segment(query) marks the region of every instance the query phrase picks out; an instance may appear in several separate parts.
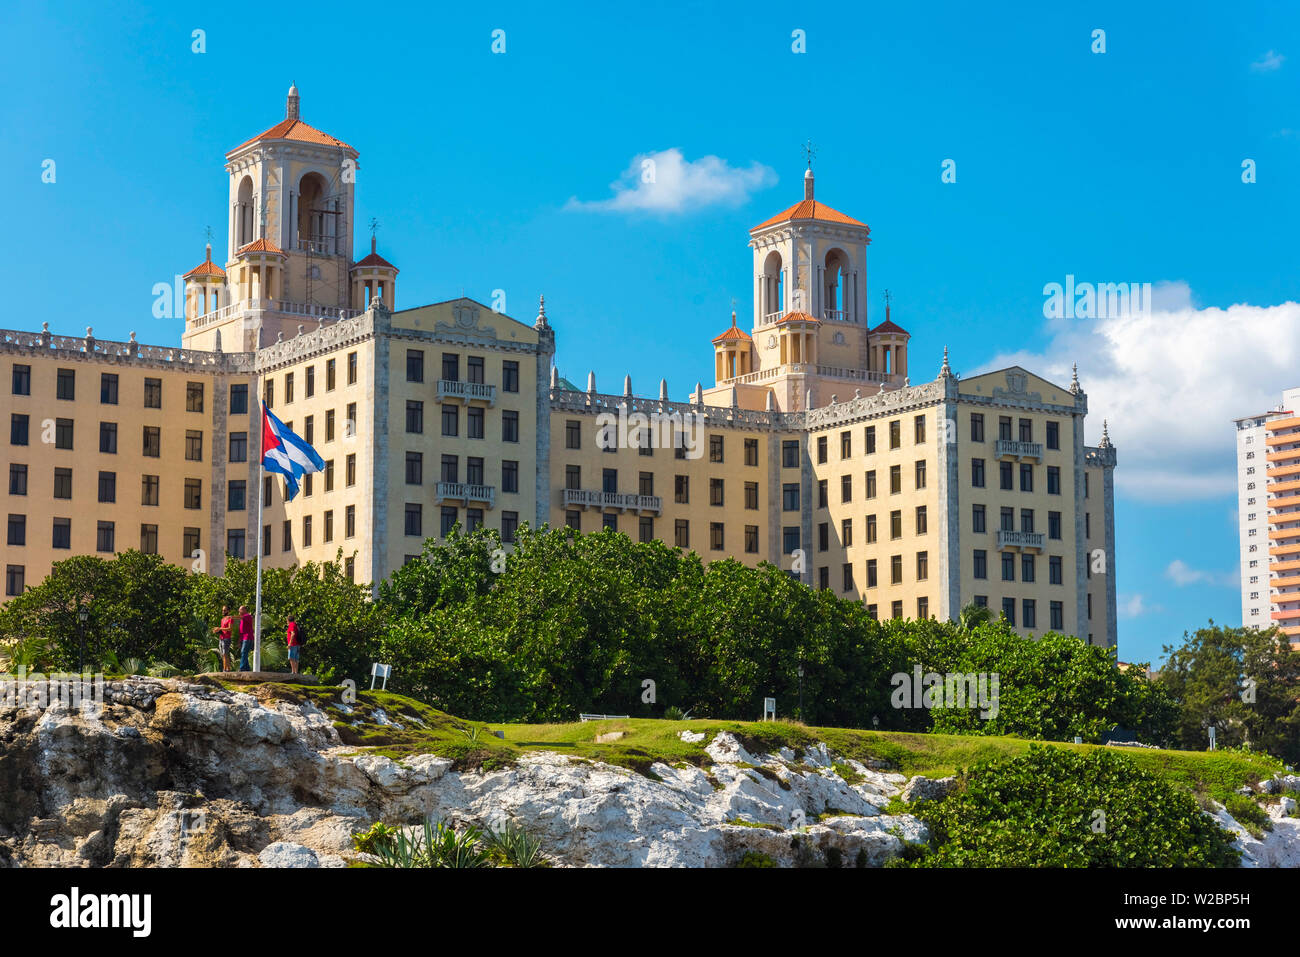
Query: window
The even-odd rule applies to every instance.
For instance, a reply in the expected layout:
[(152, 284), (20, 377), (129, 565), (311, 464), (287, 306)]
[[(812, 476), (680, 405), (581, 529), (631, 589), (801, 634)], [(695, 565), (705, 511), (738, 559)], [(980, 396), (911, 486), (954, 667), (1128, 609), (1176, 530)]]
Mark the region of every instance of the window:
[(1049, 583), (1055, 585), (1059, 585), (1063, 584), (1063, 562), (1061, 556), (1049, 556)]
[(1049, 606), (1050, 614), (1050, 629), (1054, 631), (1061, 631), (1064, 629), (1063, 616), (1063, 602), (1059, 601), (1051, 601)]
[(724, 437), (721, 435), (709, 435), (709, 459), (711, 463), (722, 463), (724, 460)]
[(357, 382), (358, 368), (358, 354), (354, 351), (347, 354), (347, 384), (352, 385)]
[(929, 612), (928, 597), (922, 596), (917, 598), (917, 616), (921, 619), (926, 619), (930, 617)]
[(1035, 582), (1035, 555), (1031, 553), (1023, 553), (1021, 556), (1021, 578), (1023, 582), (1030, 583)]
[(248, 384), (234, 384), (230, 386), (229, 401), (229, 410), (231, 415), (242, 414), (247, 414), (248, 410)]
[(566, 420), (565, 432), (567, 449), (581, 449), (581, 424), (580, 420)]
[(782, 502), (784, 511), (798, 511), (800, 507), (800, 485), (797, 483), (783, 483)]
[(865, 473), (865, 482), (866, 488), (865, 497), (868, 499), (874, 499), (877, 495), (877, 487), (876, 470), (872, 469)]
[(313, 521), (312, 516), (308, 515), (303, 517), (302, 522), (302, 544), (304, 548), (312, 546), (312, 531)]
[(915, 526), (917, 535), (923, 535), (928, 533), (928, 519), (927, 506), (917, 506), (915, 510)]
[(356, 454), (350, 454), (346, 457), (345, 464), (345, 485), (350, 488), (356, 484)]
[(987, 552), (984, 550), (974, 550), (973, 555), (974, 559), (973, 576), (976, 579), (987, 579)]
[(841, 478), (841, 502), (846, 503), (852, 501), (852, 484), (851, 475), (843, 475)]
[(1032, 534), (1035, 530), (1034, 525), (1034, 513), (1033, 509), (1025, 508), (1021, 508), (1021, 531)]
[(783, 554), (793, 554), (796, 550), (800, 548), (800, 529), (796, 526), (783, 526), (782, 532), (783, 540)]
[(924, 489), (926, 486), (926, 464), (925, 460), (918, 460), (915, 464), (915, 489)]
[(264, 386), (264, 404), (268, 409), (274, 406), (274, 380), (269, 376), (265, 379)]
[[(469, 356), (467, 359), (467, 378), (470, 383), (476, 383), (481, 384), (485, 382), (485, 361), (483, 357), (479, 356)], [(471, 522), (472, 520), (472, 514), (474, 510), (471, 510)]]
[(819, 465), (827, 462), (828, 454), (828, 441), (826, 436), (819, 436), (816, 443), (817, 451), (817, 461)]
[(203, 432), (195, 430), (187, 430), (185, 441), (185, 454), (186, 460), (193, 461), (202, 461)]
[(971, 459), (972, 468), (971, 477), (971, 483), (973, 487), (980, 488), (985, 487), (985, 472), (984, 467), (985, 463), (983, 459)]
[(287, 552), (292, 550), (292, 520), (284, 520), (282, 523), (282, 551)]
[(1015, 556), (1012, 552), (1001, 552), (1002, 574), (1002, 581), (1015, 581), (1015, 564), (1014, 560)]
[(502, 392), (518, 393), (520, 389), (519, 382), (519, 362), (514, 360), (503, 360), (502, 375)]
[(356, 435), (357, 415), (357, 407), (356, 403), (350, 403), (346, 406), (345, 417), (345, 438), (351, 438)]
[(877, 516), (873, 513), (866, 516), (866, 544), (874, 544), (877, 540)]
[(675, 520), (674, 537), (674, 542), (675, 546), (684, 549), (689, 548), (689, 524), (686, 520), (680, 519)]
[(841, 460), (851, 458), (851, 431), (842, 431), (840, 437), (840, 448)]
[(53, 496), (56, 499), (72, 499), (72, 471), (68, 468), (55, 468), (54, 473)]
[(9, 473), (9, 495), (27, 495), (27, 484), (28, 472), (27, 465), (11, 463)]
[(100, 398), (101, 404), (105, 404), (118, 405), (118, 396), (119, 378), (117, 374), (107, 373), (101, 373), (101, 383)]
[(782, 445), (782, 468), (798, 468), (800, 463), (799, 460), (799, 442), (796, 440), (783, 440)]
[(746, 509), (757, 510), (759, 507), (759, 486), (757, 482), (746, 482), (744, 485), (744, 506)]
[(25, 414), (19, 414), (15, 413), (11, 415), (11, 432), (10, 441), (12, 445), (20, 446), (24, 446), (28, 445), (28, 416)]
[(928, 551), (920, 551), (916, 553), (916, 576), (918, 581), (923, 581), (928, 579)]
[(305, 370), (305, 397), (309, 398), (313, 397), (315, 390), (315, 369), (314, 365), (308, 365)]
[(140, 528), (140, 551), (145, 554), (152, 555), (157, 554), (158, 532), (158, 526), (153, 524), (142, 524)]
[(891, 601), (891, 615), (893, 619), (901, 619), (903, 615), (903, 602), (900, 600)]
[[(724, 524), (719, 522), (710, 522), (710, 542), (711, 550), (720, 551), (724, 549)], [(616, 517), (611, 514), (610, 517)]]
[(245, 531), (241, 529), (231, 529), (227, 531), (227, 540), (226, 551), (232, 557), (243, 559), (245, 556)]
[(1000, 489), (1005, 490), (1011, 490), (1014, 486), (1014, 477), (1013, 464), (1010, 462), (999, 462)]
[(328, 510), (324, 512), (324, 533), (323, 538), (324, 542), (332, 542), (334, 537), (334, 514), (333, 510)]
[(689, 502), (689, 477), (685, 475), (676, 475), (674, 481), (674, 502), (681, 504), (685, 504)]
[(6, 596), (15, 596), (23, 593), (25, 586), (25, 567), (18, 565), (6, 565), (6, 581), (5, 592)]
[(272, 540), (272, 526), (268, 524), (263, 526), (262, 531), (261, 553), (265, 556), (271, 554)]
[(1061, 539), (1061, 513), (1056, 511), (1049, 511), (1048, 516), (1048, 537), (1051, 539)]
[(853, 565), (850, 563), (844, 563), (842, 566), (842, 591), (849, 592), (854, 589), (853, 572)]
[(230, 482), (227, 495), (228, 501), (228, 511), (241, 511), (246, 509), (246, 480), (235, 480)]
[[(501, 484), (503, 493), (517, 493), (519, 489), (519, 464), (517, 460), (502, 460), (501, 467)], [(650, 473), (643, 473), (643, 486), (645, 476)], [(653, 494), (652, 490), (648, 493), (643, 491), (642, 494)]]
[(61, 518), (55, 517), (52, 523), (52, 547), (56, 549), (71, 549), (71, 520), (67, 518)]
[(988, 608), (988, 596), (984, 595), (975, 595), (973, 600), (977, 607)]
[(823, 509), (828, 507), (828, 480), (820, 479), (817, 484), (817, 507)]
[(1061, 494), (1060, 483), (1060, 468), (1056, 466), (1047, 466), (1047, 490), (1049, 494), (1057, 495)]
[(451, 353), (443, 353), (442, 358), (442, 370), (441, 379), (448, 381), (459, 381), (459, 354)]
[(724, 482), (722, 479), (710, 478), (710, 502), (711, 506), (724, 506)]
[[(1059, 439), (1059, 423), (1053, 420), (1046, 423), (1046, 447), (1051, 450), (1059, 450), (1060, 446)], [(1052, 627), (1059, 627), (1056, 624)]]
[(333, 491), (335, 482), (335, 471), (333, 458), (325, 461), (324, 475), (325, 489), (326, 492)]
[(1092, 596), (1090, 592), (1086, 597), (1086, 615), (1088, 620), (1092, 620)]
[(890, 467), (890, 494), (901, 494), (901, 465), (894, 465)]
[(31, 383), (31, 370), (30, 365), (22, 364), (14, 364), (12, 370), (12, 395), (30, 395)]
[(192, 478), (186, 478), (184, 486), (184, 507), (188, 509), (202, 509), (202, 495), (201, 491), (202, 483), (200, 479)]
[(157, 506), (159, 503), (159, 494), (160, 480), (158, 475), (142, 475), (142, 505), (147, 506)]
[(901, 448), (901, 420), (894, 420), (889, 423), (889, 446), (891, 450)]
[(229, 442), (229, 461), (232, 463), (241, 463), (247, 461), (247, 432), (231, 432)]
[(117, 472), (99, 472), (99, 502), (117, 502)]
[(293, 372), (285, 373), (285, 404), (291, 404), (294, 400), (294, 381), (295, 377)]
[[(485, 435), (485, 410), (481, 407), (469, 407), (467, 411), (467, 437), (471, 439), (483, 439)], [(444, 411), (444, 425), (446, 420)]]
[(74, 426), (73, 419), (57, 418), (56, 423), (55, 444), (57, 449), (73, 450)]
[(304, 427), (303, 438), (309, 445), (314, 443), (314, 416), (308, 414), (304, 420)]
[(972, 505), (972, 529), (974, 533), (986, 533), (986, 510), (984, 505), (980, 504)]
[(890, 512), (890, 533), (891, 541), (902, 537), (902, 514), (901, 510), (894, 510)]
[(25, 546), (26, 515), (11, 514), (8, 516), (7, 535), (7, 544), (11, 546)]
[(875, 426), (866, 426), (864, 432), (865, 454), (874, 454), (876, 450), (876, 435)]
[(581, 477), (580, 479), (581, 470), (579, 466), (571, 465), (566, 465), (565, 489), (575, 490), (581, 488)]
[(504, 442), (519, 443), (519, 415), (517, 411), (509, 410), (502, 410), (502, 439)]
[(149, 408), (162, 409), (162, 380), (159, 378), (145, 378), (144, 383), (144, 407)]
[(406, 381), (414, 383), (422, 383), (424, 379), (424, 351), (417, 349), (408, 349), (406, 353)]
[(1016, 607), (1014, 598), (1002, 598), (1002, 616), (1007, 620), (1008, 624), (1014, 627), (1016, 623)]
[(745, 466), (758, 466), (758, 440), (753, 438), (747, 438), (743, 440), (744, 462)]
[(422, 485), (422, 453), (407, 451), (405, 455), (405, 480), (408, 485)]
[[(423, 402), (416, 400), (406, 400), (406, 416), (405, 431), (410, 434), (423, 434)], [(448, 434), (445, 430), (446, 412), (447, 406), (444, 406), (444, 434)]]
[(1027, 629), (1036, 627), (1036, 601), (1033, 599), (1023, 599), (1022, 604), (1022, 626)]
[(326, 360), (326, 391), (333, 391), (336, 386), (336, 360), (332, 358)]
[[(345, 537), (350, 538), (355, 536), (356, 532), (356, 509), (355, 505), (350, 505), (345, 508)], [(455, 510), (453, 507), (452, 511), (454, 514)]]
[(999, 440), (1008, 441), (1012, 440), (1012, 421), (1010, 416), (999, 416)]
[[(1089, 497), (1090, 491), (1090, 481), (1089, 483), (1090, 476), (1086, 471), (1084, 474), (1084, 495), (1085, 499)], [(1253, 469), (1249, 470), (1253, 472)]]
[(200, 529), (196, 527), (183, 527), (183, 544), (182, 551), (184, 556), (189, 557), (198, 557), (194, 554), (201, 548)]
[(1000, 530), (1009, 532), (1014, 530), (1014, 509), (1006, 506), (1000, 508)]
[(926, 440), (926, 418), (924, 414), (914, 416), (914, 444), (924, 444)]
[(890, 560), (891, 566), (891, 584), (899, 584), (902, 582), (903, 570), (903, 555), (892, 555)]
[(829, 527), (828, 523), (820, 523), (818, 527), (818, 551), (826, 551), (829, 547)]
[(1019, 441), (1023, 443), (1030, 443), (1033, 441), (1032, 428), (1032, 420), (1027, 418), (1020, 418), (1018, 423), (1019, 431)]
[(501, 536), (503, 543), (512, 543), (516, 540), (518, 525), (518, 511), (503, 511), (501, 522)]
[(330, 409), (326, 411), (325, 426), (325, 442), (333, 441), (335, 437), (335, 410)]
[(984, 442), (984, 415), (979, 413), (970, 413), (970, 440), (973, 442)]
[(60, 367), (57, 371), (56, 388), (56, 397), (60, 400), (75, 400), (75, 370)]
[(117, 424), (110, 422), (100, 422), (100, 434), (99, 449), (102, 454), (116, 454), (117, 450)]
[(847, 548), (852, 546), (852, 518), (846, 518), (841, 520), (841, 543), (843, 547)]
[[(192, 382), (187, 382), (186, 391), (186, 411), (191, 412), (203, 412), (204, 408), (204, 384), (201, 382)], [(292, 379), (291, 373), (288, 379)]]

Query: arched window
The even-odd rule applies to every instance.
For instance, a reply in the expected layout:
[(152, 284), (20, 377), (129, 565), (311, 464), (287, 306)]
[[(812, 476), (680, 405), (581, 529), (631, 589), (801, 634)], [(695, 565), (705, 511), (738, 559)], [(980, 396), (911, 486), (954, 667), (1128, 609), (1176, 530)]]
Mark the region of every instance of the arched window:
[(772, 251), (764, 261), (762, 284), (762, 317), (764, 322), (774, 322), (784, 311), (783, 268), (782, 258), (779, 252)]
[(854, 310), (851, 301), (851, 276), (848, 258), (844, 251), (837, 248), (829, 251), (826, 255), (824, 273), (823, 310), (825, 319), (847, 321), (854, 319)]
[(235, 248), (237, 249), (254, 241), (253, 184), (251, 177), (245, 176), (241, 182), (237, 194), (235, 213)]
[(299, 183), (298, 198), (298, 249), (307, 249), (310, 242), (313, 253), (328, 254), (332, 248), (334, 225), (325, 180), (319, 173), (312, 172), (303, 176)]

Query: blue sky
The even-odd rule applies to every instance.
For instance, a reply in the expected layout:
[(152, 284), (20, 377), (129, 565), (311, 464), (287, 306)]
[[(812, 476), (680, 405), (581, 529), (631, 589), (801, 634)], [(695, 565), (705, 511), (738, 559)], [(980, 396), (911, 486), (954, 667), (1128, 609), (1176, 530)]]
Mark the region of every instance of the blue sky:
[[(281, 119), (289, 83), (300, 87), (303, 119), (359, 149), (358, 221), (380, 220), (380, 251), (400, 267), (399, 307), (504, 289), (507, 313), (528, 321), (545, 292), (562, 373), (577, 380), (594, 368), (602, 390), (615, 391), (630, 371), (636, 392), (652, 393), (662, 375), (678, 399), (711, 373), (711, 338), (728, 325), (731, 298), (747, 325), (753, 288), (746, 229), (801, 198), (802, 142), (815, 141), (818, 198), (870, 224), (871, 323), (882, 320), (881, 291), (893, 291), (896, 320), (910, 331), (914, 380), (934, 373), (947, 344), (957, 370), (968, 374), (1016, 361), (1065, 382), (1072, 360), (1090, 397), (1089, 441), (1096, 443), (1105, 414), (1120, 455), (1117, 556), (1121, 657), (1142, 661), (1207, 619), (1239, 623), (1232, 418), (1265, 409), (1300, 380), (1300, 248), (1293, 229), (1300, 215), (1299, 13), (1282, 5), (1056, 4), (1005, 11), (979, 4), (830, 5), (812, 12), (789, 5), (481, 5), (450, 12), (397, 2), (363, 15), (353, 3), (227, 17), (212, 4), (120, 5), (49, 3), (0, 12), (0, 169), (9, 190), (0, 265), (15, 303), (3, 325), (118, 338), (178, 342), (179, 324), (152, 318), (152, 288), (201, 261), (205, 226), (225, 243), (225, 151)], [(1071, 275), (1093, 282), (1157, 283), (1156, 313), (1143, 322), (1043, 319), (1043, 286)], [(647, 154), (684, 175), (653, 195), (632, 192), (611, 204), (626, 170)], [(43, 160), (56, 160), (56, 183), (41, 183)], [(205, 30), (206, 53), (191, 53), (193, 29)], [(943, 160), (956, 162), (956, 183), (940, 182)], [(1242, 183), (1243, 160), (1255, 160), (1257, 182)], [(491, 53), (494, 29), (505, 30), (505, 54)], [(1105, 30), (1105, 53), (1092, 53), (1094, 29)], [(793, 53), (793, 30), (805, 31), (806, 53)]]

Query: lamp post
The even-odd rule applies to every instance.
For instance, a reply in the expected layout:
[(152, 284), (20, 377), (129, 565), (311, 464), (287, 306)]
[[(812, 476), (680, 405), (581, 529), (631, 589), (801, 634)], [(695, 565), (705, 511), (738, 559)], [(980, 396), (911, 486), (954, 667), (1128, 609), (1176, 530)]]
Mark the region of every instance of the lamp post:
[(797, 671), (799, 682), (799, 720), (804, 721), (803, 706), (803, 686), (804, 669), (802, 661), (800, 661)]
[(88, 618), (88, 607), (84, 605), (80, 605), (77, 612), (79, 641), (79, 673), (84, 671), (84, 664), (85, 628)]

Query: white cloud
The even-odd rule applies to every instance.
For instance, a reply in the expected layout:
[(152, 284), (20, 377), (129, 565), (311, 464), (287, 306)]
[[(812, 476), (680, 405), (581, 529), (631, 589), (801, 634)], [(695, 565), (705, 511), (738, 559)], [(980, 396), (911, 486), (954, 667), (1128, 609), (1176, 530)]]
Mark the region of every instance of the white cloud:
[(1277, 407), (1283, 389), (1300, 386), (1300, 304), (1292, 302), (1269, 306), (1238, 304), (1221, 308), (1196, 308), (1185, 282), (1157, 284), (1150, 312), (1107, 319), (1048, 319), (1049, 345), (1039, 354), (1024, 351), (1000, 355), (977, 371), (990, 371), (1016, 363), (1062, 385), (1070, 381), (1071, 362), (1078, 361), (1080, 382), (1088, 396), (1087, 441), (1094, 445), (1100, 439), (1102, 420), (1109, 419), (1110, 435), (1118, 451), (1117, 485), (1130, 497), (1163, 503), (1231, 494), (1236, 490), (1234, 420)]
[(1270, 49), (1267, 53), (1251, 64), (1251, 69), (1256, 72), (1270, 72), (1272, 71), (1279, 70), (1286, 57)]
[(1117, 596), (1117, 616), (1124, 618), (1132, 618), (1162, 610), (1161, 606), (1148, 604), (1144, 596), (1138, 592), (1130, 596)]
[(746, 201), (752, 192), (771, 186), (778, 180), (773, 169), (756, 162), (745, 168), (734, 168), (718, 156), (708, 155), (694, 161), (687, 161), (679, 148), (635, 155), (618, 180), (611, 184), (612, 197), (604, 200), (581, 201), (574, 197), (567, 202), (565, 209), (623, 213), (627, 212), (678, 213), (715, 204), (737, 205)]
[(1176, 586), (1183, 587), (1194, 585), (1204, 585), (1228, 587), (1234, 588), (1239, 587), (1240, 581), (1238, 572), (1234, 570), (1225, 573), (1199, 570), (1191, 567), (1181, 560), (1176, 559), (1169, 564), (1165, 571), (1165, 577), (1174, 582)]

